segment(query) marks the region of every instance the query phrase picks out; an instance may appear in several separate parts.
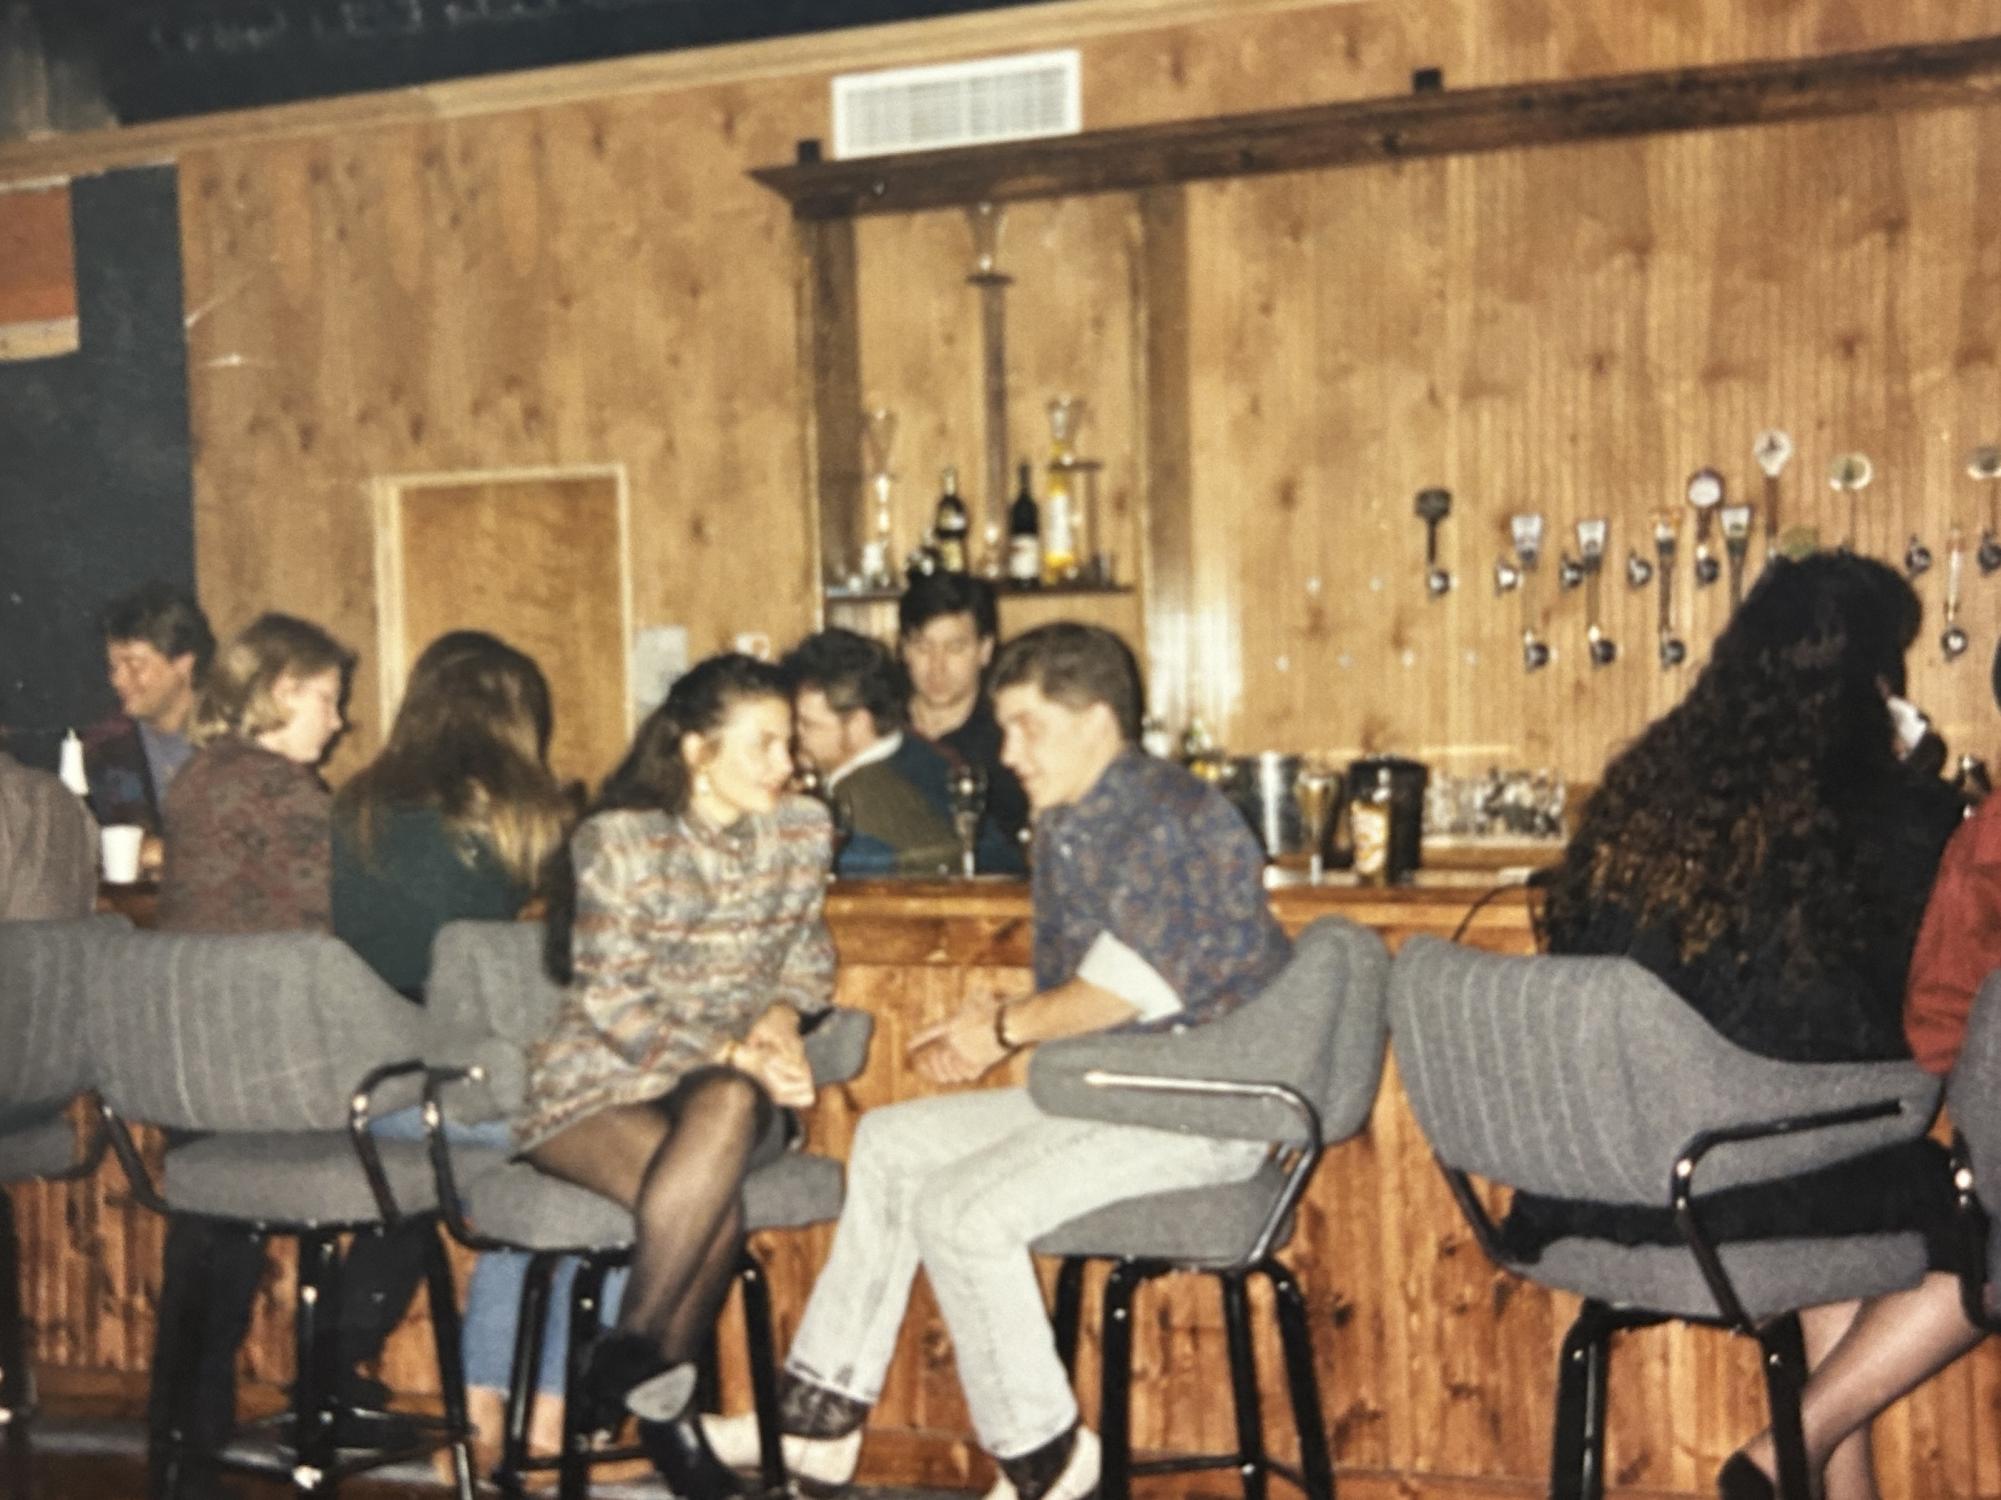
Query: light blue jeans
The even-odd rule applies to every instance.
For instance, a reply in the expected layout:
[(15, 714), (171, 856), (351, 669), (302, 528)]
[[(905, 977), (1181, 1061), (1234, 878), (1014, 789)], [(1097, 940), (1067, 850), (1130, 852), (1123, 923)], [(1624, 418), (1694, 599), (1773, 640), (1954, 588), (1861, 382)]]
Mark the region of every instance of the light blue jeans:
[(1128, 1197), (1248, 1179), (1264, 1159), (1266, 1146), (1044, 1114), (1019, 1088), (978, 1090), (901, 1103), (869, 1111), (857, 1125), (847, 1171), (847, 1195), (828, 1260), (814, 1287), (786, 1363), (795, 1374), (869, 1404), (879, 1397), (916, 1270), (922, 1264), (947, 1326), (969, 1411), (983, 1446), (996, 1457), (1016, 1457), (1053, 1440), (1077, 1421), (1077, 1405), (1054, 1342), (1029, 1248), (1035, 1238), (1087, 1212)]
[[(467, 1386), (505, 1390), (509, 1387), (520, 1305), (531, 1256), (525, 1252), (489, 1251), (478, 1254), (470, 1281), (462, 1329), (462, 1352)], [(562, 1257), (554, 1272), (536, 1376), (536, 1391), (559, 1398), (564, 1390), (571, 1287), (579, 1262), (573, 1257)], [(504, 1119), (473, 1124), (446, 1123), (446, 1136), (453, 1145), (506, 1150), (512, 1142)], [(425, 1137), (421, 1110), (414, 1106), (385, 1115), (371, 1124), (371, 1132), (385, 1140), (422, 1141)], [(608, 1327), (616, 1318), (627, 1274), (623, 1267), (606, 1275), (602, 1299), (602, 1318)]]

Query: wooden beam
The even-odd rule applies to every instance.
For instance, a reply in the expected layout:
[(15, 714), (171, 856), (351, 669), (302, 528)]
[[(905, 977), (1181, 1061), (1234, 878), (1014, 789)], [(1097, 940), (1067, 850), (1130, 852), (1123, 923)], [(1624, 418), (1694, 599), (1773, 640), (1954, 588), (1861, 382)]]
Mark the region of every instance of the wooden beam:
[(1092, 132), (1049, 140), (757, 169), (752, 176), (790, 201), (800, 219), (818, 219), (1159, 187), (1191, 181), (1661, 133), (1984, 103), (2001, 94), (2001, 36), (1969, 41), (1568, 81), (1422, 94)]

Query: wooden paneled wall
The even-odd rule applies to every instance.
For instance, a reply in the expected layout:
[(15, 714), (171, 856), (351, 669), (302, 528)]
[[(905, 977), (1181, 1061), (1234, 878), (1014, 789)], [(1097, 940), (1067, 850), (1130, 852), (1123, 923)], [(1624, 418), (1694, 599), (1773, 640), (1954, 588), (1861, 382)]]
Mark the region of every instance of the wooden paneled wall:
[[(1554, 0), (1251, 0), (1225, 8), (1179, 0), (1081, 1), (0, 147), (0, 182), (171, 156), (181, 164), (202, 593), (225, 629), (282, 602), (376, 654), (369, 483), (382, 475), (621, 464), (632, 488), (635, 624), (687, 623), (697, 652), (755, 630), (782, 641), (812, 624), (817, 547), (801, 462), (793, 244), (782, 204), (742, 175), (825, 130), (831, 71), (1058, 43), (1084, 52), (1087, 124), (1109, 126), (1398, 92), (1423, 65), (1464, 86), (1961, 37), (1985, 30), (1983, 16), (1945, 0), (1710, 0), (1702, 5), (1569, 6)], [(1977, 438), (1991, 367), (1992, 241), (1978, 184), (1993, 131), (1974, 115), (1949, 115), (1590, 148), (1198, 189), (1189, 196), (1196, 585), (1190, 697), (1239, 746), (1385, 744), (1469, 760), (1545, 760), (1584, 776), (1675, 689), (1646, 663), (1639, 605), (1609, 591), (1630, 660), (1594, 677), (1577, 669), (1571, 600), (1553, 618), (1566, 659), (1525, 683), (1485, 594), (1501, 513), (1531, 501), (1565, 524), (1591, 499), (1623, 519), (1672, 494), (1697, 460), (1740, 474), (1756, 426), (1783, 420), (1802, 441), (1808, 478), (1836, 443), (1869, 447), (1884, 471), (1878, 494), (1946, 506), (1951, 458)], [(1015, 448), (1038, 449), (1046, 396), (1070, 388), (1093, 402), (1084, 445), (1106, 461), (1106, 517), (1128, 575), (1145, 506), (1128, 459), (1145, 390), (1130, 317), (1135, 208), (1110, 198), (1015, 209), (1007, 229)], [(977, 332), (962, 225), (946, 214), (863, 226), (863, 394), (905, 410), (903, 504), (913, 525), (947, 460), (977, 473)], [(1461, 591), (1435, 607), (1419, 599), (1410, 491), (1429, 481), (1454, 485), (1462, 507), (1446, 532)], [(1981, 722), (1980, 665), (1993, 624), (1974, 604), (1975, 657), (1918, 683), (1953, 729)], [(335, 775), (377, 742), (372, 693)]]

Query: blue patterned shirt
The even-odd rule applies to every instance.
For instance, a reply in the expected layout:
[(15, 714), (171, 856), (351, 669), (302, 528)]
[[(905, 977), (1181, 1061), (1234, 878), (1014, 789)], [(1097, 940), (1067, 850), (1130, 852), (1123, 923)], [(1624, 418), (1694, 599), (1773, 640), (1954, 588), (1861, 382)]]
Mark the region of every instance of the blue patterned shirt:
[(1242, 817), (1216, 790), (1180, 767), (1128, 748), (1074, 804), (1050, 809), (1036, 817), (1033, 849), (1034, 973), (1038, 989), (1048, 990), (1077, 976), (1100, 939), (1110, 938), (1150, 967), (1179, 1001), (1179, 1009), (1167, 1014), (1146, 1011), (1122, 1029), (1154, 1029), (1212, 1021), (1255, 996), (1288, 961), (1291, 945), (1270, 910), (1262, 882), (1264, 854)]

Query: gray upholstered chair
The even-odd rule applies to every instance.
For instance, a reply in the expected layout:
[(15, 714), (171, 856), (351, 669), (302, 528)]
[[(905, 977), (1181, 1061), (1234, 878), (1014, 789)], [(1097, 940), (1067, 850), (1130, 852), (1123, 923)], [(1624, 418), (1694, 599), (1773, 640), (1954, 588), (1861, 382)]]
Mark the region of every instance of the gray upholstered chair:
[(84, 952), (93, 935), (125, 928), (121, 918), (76, 921), (0, 923), (0, 1087), (0, 1423), (10, 1439), (21, 1439), (36, 1401), (20, 1292), (18, 1241), (8, 1183), (70, 1179), (94, 1172), (103, 1151), (103, 1132), (92, 1130), (87, 1142), (79, 1143), (66, 1111), (71, 1101), (91, 1088), (91, 1073), (79, 1018), (82, 1007)]
[(2001, 1236), (1990, 1233), (1994, 1205), (2001, 1205), (2001, 969), (1989, 976), (1978, 992), (1959, 1056), (1946, 1086), (1946, 1108), (1954, 1130), (1955, 1175), (1958, 1261), (1964, 1307), (1969, 1320), (1992, 1331), (2001, 1331), (2001, 1312), (1997, 1312), (1995, 1288), (2001, 1288)]
[[(554, 1460), (529, 1455), (526, 1435), (552, 1272), (562, 1256), (575, 1255), (583, 1262), (573, 1282), (567, 1370), (572, 1382), (601, 1323), (600, 1297), (605, 1274), (628, 1261), (634, 1236), (631, 1215), (622, 1206), (519, 1161), (467, 1182), (446, 1127), (506, 1118), (518, 1107), (523, 1092), (526, 1048), (545, 1033), (565, 992), (542, 967), (543, 928), (539, 924), (459, 922), (444, 927), (435, 944), (426, 997), (433, 1029), (427, 1059), (433, 1064), (428, 1099), (432, 1145), (445, 1221), (457, 1237), (474, 1248), (526, 1251), (532, 1256), (523, 1294), (500, 1465), (494, 1477), (505, 1495), (520, 1496), (526, 1473), (556, 1469), (561, 1500), (582, 1500), (593, 1464), (634, 1456), (631, 1449), (596, 1449), (582, 1423), (586, 1402), (566, 1399), (563, 1450)], [(831, 1159), (795, 1150), (750, 1175), (744, 1186), (744, 1224), (749, 1231), (805, 1227), (837, 1218), (845, 1195), (842, 1167)], [(759, 1420), (764, 1484), (775, 1493), (786, 1485), (777, 1425), (777, 1378), (768, 1289), (762, 1265), (747, 1249), (739, 1265), (752, 1384)], [(839, 1009), (808, 1034), (805, 1046), (816, 1084), (842, 1083), (861, 1072), (874, 1022), (862, 1012)]]
[[(1062, 1257), (1054, 1322), (1065, 1364), (1074, 1361), (1084, 1268), (1093, 1259), (1111, 1260), (1101, 1315), (1101, 1495), (1122, 1500), (1134, 1475), (1232, 1467), (1242, 1473), (1247, 1496), (1263, 1496), (1269, 1475), (1279, 1473), (1315, 1500), (1329, 1500), (1334, 1483), (1305, 1306), (1293, 1277), (1275, 1257), (1290, 1236), (1294, 1210), (1324, 1147), (1361, 1131), (1377, 1093), (1385, 1050), (1386, 950), (1372, 930), (1326, 916), (1301, 933), (1292, 962), (1257, 998), (1226, 1017), (1194, 1031), (1081, 1037), (1038, 1047), (1030, 1067), (1029, 1089), (1047, 1112), (1272, 1144), (1272, 1153), (1256, 1175), (1242, 1183), (1144, 1196), (1107, 1206), (1063, 1225), (1036, 1241), (1037, 1252)], [(1134, 1463), (1128, 1428), (1134, 1296), (1147, 1281), (1177, 1271), (1215, 1276), (1221, 1288), (1239, 1447), (1228, 1455), (1189, 1455)], [(1272, 1289), (1302, 1464), (1297, 1472), (1270, 1459), (1264, 1447), (1246, 1287), (1262, 1275)]]
[[(1781, 1179), (1924, 1134), (1936, 1110), (1940, 1084), (1910, 1063), (1798, 1064), (1766, 1059), (1731, 1045), (1654, 975), (1624, 958), (1498, 957), (1427, 938), (1414, 938), (1400, 951), (1391, 978), (1391, 1041), (1409, 1104), (1481, 1246), (1496, 1263), (1528, 1280), (1585, 1298), (1561, 1352), (1550, 1493), (1560, 1496), (1601, 1495), (1609, 1345), (1614, 1331), (1677, 1319), (1727, 1328), (1760, 1343), (1783, 1493), (1803, 1500), (1808, 1491), (1798, 1405), (1805, 1372), (1796, 1309), (1910, 1287), (1926, 1270), (1925, 1246), (1917, 1233), (1716, 1243), (1705, 1230), (1705, 1211), (1718, 1190)], [(1682, 1243), (1632, 1246), (1583, 1237), (1559, 1238), (1531, 1263), (1509, 1255), (1470, 1183), (1472, 1177), (1555, 1198), (1671, 1210)]]
[[(445, 1407), (442, 1423), (413, 1419), (417, 1438), (397, 1450), (363, 1449), (342, 1440), (356, 1415), (338, 1399), (341, 1236), (379, 1234), (405, 1216), (435, 1210), (433, 1178), (421, 1143), (374, 1143), (365, 1128), (372, 1097), (382, 1083), (400, 1078), (416, 1097), (423, 1013), (392, 992), (346, 944), (319, 934), (223, 936), (123, 932), (95, 938), (85, 949), (84, 1031), (112, 1145), (140, 1200), (165, 1215), (217, 1220), (263, 1241), (286, 1237), (298, 1242), (297, 1367), (284, 1459), (296, 1494), (327, 1494), (352, 1474), (449, 1445), (461, 1500), (472, 1496), (457, 1308), (442, 1241), (427, 1232), (427, 1288)], [(197, 1137), (171, 1148), (157, 1183), (137, 1151), (126, 1122), (141, 1122)], [(200, 1340), (168, 1330), (152, 1379), (172, 1391), (193, 1385), (186, 1368)], [(176, 1425), (156, 1466), (156, 1485), (172, 1490), (182, 1453)]]

